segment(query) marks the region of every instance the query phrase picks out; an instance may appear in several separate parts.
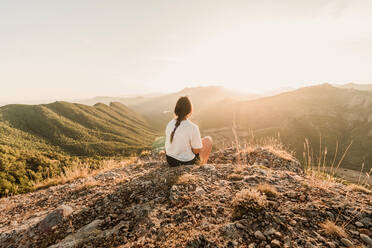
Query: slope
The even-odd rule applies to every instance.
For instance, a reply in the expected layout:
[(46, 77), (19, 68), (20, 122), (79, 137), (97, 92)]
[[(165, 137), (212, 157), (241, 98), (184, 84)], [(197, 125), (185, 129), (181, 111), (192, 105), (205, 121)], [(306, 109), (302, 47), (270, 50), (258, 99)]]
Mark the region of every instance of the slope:
[(1, 144), (22, 149), (25, 147), (34, 147), (40, 149), (50, 146), (68, 153), (68, 154), (81, 156), (104, 155), (127, 154), (139, 148), (147, 147), (151, 144), (153, 137), (153, 133), (143, 118), (136, 113), (120, 103), (112, 103), (108, 106), (103, 104), (98, 104), (94, 106), (89, 106), (64, 102), (55, 102), (55, 103), (39, 105), (8, 105), (0, 108), (0, 121), (3, 131), (0, 135), (0, 140)]
[(77, 171), (84, 166), (88, 169), (93, 169), (100, 166), (100, 161), (103, 157), (112, 156), (118, 157), (131, 155), (143, 149), (150, 147), (155, 137), (154, 132), (140, 115), (120, 103), (112, 103), (108, 106), (103, 104), (98, 104), (90, 106), (65, 102), (56, 102), (51, 104), (39, 105), (8, 105), (0, 108), (0, 197), (15, 194), (28, 192), (34, 190), (34, 184), (60, 175), (73, 168)]
[(202, 129), (213, 129), (212, 134), (218, 129), (231, 128), (234, 119), (241, 135), (251, 128), (256, 138), (275, 136), (279, 133), (282, 140), (289, 148), (295, 150), (298, 158), (302, 158), (305, 138), (307, 138), (314, 150), (314, 158), (319, 154), (320, 139), (321, 137), (322, 148), (327, 147), (328, 159), (332, 160), (336, 150), (336, 143), (339, 143), (337, 159), (341, 158), (342, 153), (351, 142), (353, 142), (343, 166), (358, 170), (364, 161), (367, 169), (372, 168), (372, 126), (372, 94), (367, 91), (360, 91), (352, 89), (344, 89), (333, 87), (327, 84), (316, 86), (308, 87), (275, 96), (248, 101), (238, 101), (220, 102), (215, 108), (211, 108), (199, 114), (196, 118)]
[[(221, 150), (211, 155), (211, 163), (203, 166), (189, 166), (167, 167), (157, 154), (146, 155), (135, 163), (85, 179), (81, 179), (71, 183), (27, 194), (7, 198), (0, 201), (0, 247), (168, 247), (185, 247), (189, 248), (206, 247), (369, 247), (372, 233), (372, 207), (370, 199), (370, 191), (358, 192), (343, 184), (319, 180), (304, 174), (297, 160), (281, 157), (258, 146), (246, 155), (248, 164), (237, 164), (237, 152), (233, 149)], [(329, 232), (323, 226), (324, 223), (335, 223), (343, 232)]]

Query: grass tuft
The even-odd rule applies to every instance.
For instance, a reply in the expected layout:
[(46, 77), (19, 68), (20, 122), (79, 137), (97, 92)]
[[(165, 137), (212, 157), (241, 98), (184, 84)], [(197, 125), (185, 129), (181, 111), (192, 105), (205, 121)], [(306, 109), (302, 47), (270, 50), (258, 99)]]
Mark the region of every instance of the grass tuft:
[(279, 194), (275, 187), (272, 186), (268, 184), (261, 184), (257, 186), (257, 190), (269, 197), (275, 197)]
[(82, 184), (78, 185), (76, 188), (77, 191), (82, 191), (90, 189), (95, 187), (98, 186), (102, 185), (101, 183), (93, 179), (94, 180), (88, 180)]
[(330, 220), (326, 220), (326, 221), (320, 224), (320, 225), (325, 233), (330, 236), (333, 236), (342, 238), (346, 238), (347, 236), (347, 234), (343, 226), (340, 226), (338, 225), (334, 222)]
[(228, 179), (231, 181), (239, 181), (243, 179), (244, 177), (242, 175), (234, 173), (233, 173), (229, 175), (228, 174)]
[(184, 174), (179, 177), (178, 178), (176, 182), (176, 184), (186, 185), (187, 184), (195, 184), (197, 181), (197, 177), (194, 175), (187, 173)]
[(251, 211), (260, 210), (264, 209), (267, 205), (267, 201), (266, 196), (262, 194), (258, 191), (255, 189), (244, 189), (242, 190), (236, 194), (232, 202), (233, 208), (233, 218), (240, 218), (247, 213)]

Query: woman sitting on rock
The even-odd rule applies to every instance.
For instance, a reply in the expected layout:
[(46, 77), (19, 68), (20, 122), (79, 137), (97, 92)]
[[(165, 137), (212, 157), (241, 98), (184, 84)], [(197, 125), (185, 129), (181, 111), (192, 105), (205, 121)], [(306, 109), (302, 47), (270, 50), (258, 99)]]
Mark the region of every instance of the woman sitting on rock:
[(168, 124), (165, 131), (166, 135), (165, 148), (167, 161), (170, 166), (187, 165), (192, 165), (197, 163), (204, 164), (207, 162), (212, 148), (212, 140), (209, 136), (202, 139), (200, 134), (199, 127), (188, 119), (192, 113), (192, 104), (189, 98), (185, 96), (178, 99), (174, 110), (175, 116)]

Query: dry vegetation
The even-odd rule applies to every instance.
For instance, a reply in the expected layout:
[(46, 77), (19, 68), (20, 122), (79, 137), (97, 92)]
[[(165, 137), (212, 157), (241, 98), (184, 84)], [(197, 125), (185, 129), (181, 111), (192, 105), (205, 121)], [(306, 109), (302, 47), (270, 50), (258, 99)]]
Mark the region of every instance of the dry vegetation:
[(229, 175), (228, 178), (229, 180), (236, 181), (244, 179), (243, 178), (243, 176), (239, 174), (233, 173)]
[(92, 180), (88, 180), (76, 187), (76, 190), (79, 191), (85, 190), (96, 187), (96, 186), (100, 186), (103, 185), (99, 182), (93, 179)]
[(192, 184), (196, 183), (198, 178), (194, 175), (187, 173), (184, 174), (179, 177), (178, 178), (176, 182), (176, 184), (186, 185), (187, 184)]
[(319, 225), (323, 228), (323, 230), (327, 235), (334, 236), (342, 238), (346, 238), (347, 236), (347, 234), (343, 226), (340, 226), (335, 223), (335, 222), (328, 220), (327, 220)]
[(352, 184), (348, 185), (348, 187), (350, 190), (360, 192), (369, 194), (372, 193), (372, 191), (361, 185), (355, 184)]
[(235, 218), (239, 218), (243, 216), (245, 214), (251, 211), (260, 210), (264, 209), (267, 205), (267, 201), (266, 196), (262, 194), (258, 191), (255, 189), (244, 189), (242, 190), (236, 194), (232, 202), (233, 208), (233, 217)]
[(272, 186), (268, 184), (261, 184), (257, 186), (257, 190), (269, 197), (274, 197), (278, 195), (279, 194), (274, 186)]
[(46, 180), (39, 182), (34, 185), (34, 189), (37, 190), (41, 189), (60, 184), (68, 183), (80, 178), (85, 178), (89, 176), (94, 176), (98, 174), (103, 173), (112, 169), (122, 167), (131, 163), (133, 163), (138, 159), (135, 157), (133, 157), (123, 161), (106, 160), (101, 162), (99, 168), (95, 169), (91, 169), (88, 165), (82, 164), (76, 164), (67, 169), (59, 176), (54, 178), (50, 178)]

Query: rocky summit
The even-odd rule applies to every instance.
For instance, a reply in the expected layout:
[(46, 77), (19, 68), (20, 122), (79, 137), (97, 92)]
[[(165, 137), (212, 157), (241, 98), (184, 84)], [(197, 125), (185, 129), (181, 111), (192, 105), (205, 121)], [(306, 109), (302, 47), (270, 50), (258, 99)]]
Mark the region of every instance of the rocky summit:
[(258, 147), (242, 153), (232, 148), (219, 151), (213, 153), (208, 164), (201, 166), (168, 167), (160, 155), (151, 153), (142, 156), (135, 163), (90, 177), (26, 194), (0, 199), (0, 247), (190, 247), (274, 247), (372, 247), (372, 194), (368, 191), (356, 191), (340, 183), (320, 180), (304, 173), (299, 162), (289, 155)]

